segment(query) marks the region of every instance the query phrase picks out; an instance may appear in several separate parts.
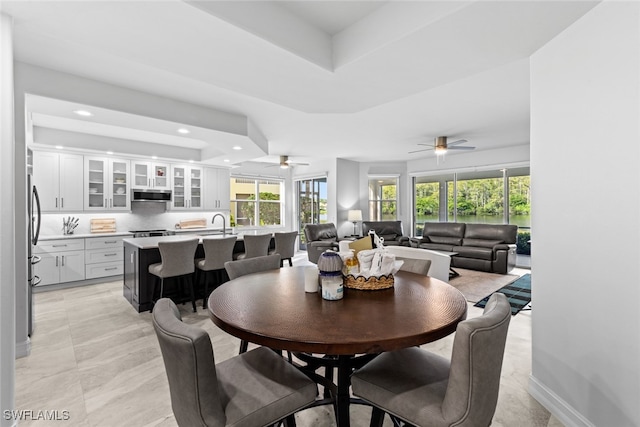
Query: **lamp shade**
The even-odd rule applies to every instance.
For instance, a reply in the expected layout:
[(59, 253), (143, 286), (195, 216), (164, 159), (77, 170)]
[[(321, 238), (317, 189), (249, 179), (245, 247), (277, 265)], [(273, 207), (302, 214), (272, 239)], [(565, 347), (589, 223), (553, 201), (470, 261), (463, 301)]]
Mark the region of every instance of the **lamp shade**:
[(360, 210), (349, 210), (348, 213), (348, 221), (354, 222), (357, 221), (362, 221), (362, 211)]

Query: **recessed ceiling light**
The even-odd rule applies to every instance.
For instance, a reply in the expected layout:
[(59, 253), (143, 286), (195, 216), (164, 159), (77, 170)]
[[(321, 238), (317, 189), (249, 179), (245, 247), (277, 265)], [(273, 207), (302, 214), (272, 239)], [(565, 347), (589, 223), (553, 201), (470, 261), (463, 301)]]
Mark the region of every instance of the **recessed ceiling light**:
[(158, 158), (158, 157), (154, 155), (153, 157), (152, 155), (152, 159), (154, 159), (154, 160)]
[(176, 131), (179, 133), (184, 134), (188, 134), (191, 132), (188, 129), (184, 128), (180, 128)]
[(242, 150), (242, 147), (240, 146), (233, 146), (233, 149), (236, 150)]
[(56, 145), (55, 148), (58, 149), (64, 149), (64, 147), (60, 145)]
[(189, 163), (194, 163), (194, 160), (189, 160)]
[(115, 153), (112, 151), (107, 151), (107, 154), (111, 155)]
[(225, 163), (229, 163), (231, 161), (229, 159), (225, 159), (223, 160)]
[(83, 110), (74, 110), (73, 112), (78, 115), (86, 117), (93, 116), (93, 113), (89, 112), (91, 111)]

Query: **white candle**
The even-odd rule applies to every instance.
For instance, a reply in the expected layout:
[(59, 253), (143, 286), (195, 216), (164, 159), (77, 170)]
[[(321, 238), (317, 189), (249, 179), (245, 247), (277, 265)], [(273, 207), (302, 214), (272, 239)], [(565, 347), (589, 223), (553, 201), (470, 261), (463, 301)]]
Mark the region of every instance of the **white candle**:
[(315, 266), (309, 266), (304, 268), (305, 288), (305, 292), (318, 292), (318, 268)]

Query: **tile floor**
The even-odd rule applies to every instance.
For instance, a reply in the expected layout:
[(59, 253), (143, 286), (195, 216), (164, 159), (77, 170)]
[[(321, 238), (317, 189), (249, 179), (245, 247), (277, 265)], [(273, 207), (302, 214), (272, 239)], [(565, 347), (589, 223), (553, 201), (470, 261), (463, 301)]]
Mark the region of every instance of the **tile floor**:
[[(69, 411), (70, 420), (51, 422), (42, 421), (20, 422), (21, 426), (63, 425), (68, 426), (176, 426), (171, 409), (168, 385), (160, 352), (151, 322), (150, 313), (136, 313), (122, 295), (122, 281), (39, 293), (35, 295), (35, 329), (33, 334), (31, 356), (16, 360), (16, 409)], [(500, 395), (492, 427), (558, 427), (563, 425), (526, 392), (531, 362), (531, 312), (522, 312), (512, 318), (503, 365)], [(216, 360), (220, 361), (237, 354), (239, 340), (219, 330), (210, 320), (200, 304), (197, 313), (192, 313), (187, 304), (180, 307), (185, 321), (202, 327), (210, 333)], [(298, 426), (333, 426), (332, 413), (326, 406), (297, 413)], [(370, 408), (352, 405), (351, 417), (353, 427), (368, 426)], [(449, 357), (453, 336), (422, 347)], [(481, 314), (481, 309), (469, 305), (469, 318)], [(294, 265), (306, 263), (306, 256), (297, 256)], [(385, 426), (392, 425), (387, 418)]]

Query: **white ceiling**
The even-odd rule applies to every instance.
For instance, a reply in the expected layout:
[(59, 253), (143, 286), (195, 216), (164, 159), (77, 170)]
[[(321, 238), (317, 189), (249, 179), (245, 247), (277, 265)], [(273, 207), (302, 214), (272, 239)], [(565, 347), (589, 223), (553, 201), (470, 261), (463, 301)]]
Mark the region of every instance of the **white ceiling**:
[[(309, 162), (318, 158), (339, 157), (359, 161), (403, 161), (430, 156), (426, 153), (407, 154), (438, 135), (467, 139), (477, 151), (529, 143), (529, 56), (598, 3), (595, 1), (179, 1), (2, 1), (2, 10), (14, 17), (15, 58), (20, 61), (247, 117), (269, 141), (268, 158), (258, 150), (251, 154), (276, 163), (280, 154), (290, 155), (294, 161)], [(91, 126), (79, 123), (78, 131), (161, 144), (175, 139), (175, 123), (162, 123), (113, 113), (107, 123), (95, 116), (90, 119)], [(45, 110), (32, 109), (37, 126), (72, 131), (79, 121), (70, 119), (63, 103), (58, 114), (52, 101)], [(182, 136), (182, 144), (196, 150), (212, 144), (224, 134), (214, 131)]]

